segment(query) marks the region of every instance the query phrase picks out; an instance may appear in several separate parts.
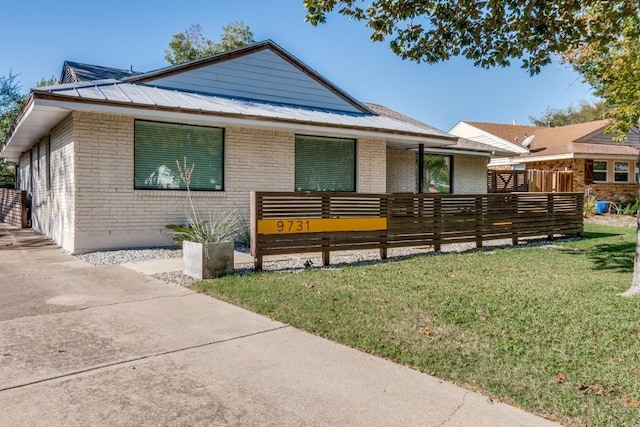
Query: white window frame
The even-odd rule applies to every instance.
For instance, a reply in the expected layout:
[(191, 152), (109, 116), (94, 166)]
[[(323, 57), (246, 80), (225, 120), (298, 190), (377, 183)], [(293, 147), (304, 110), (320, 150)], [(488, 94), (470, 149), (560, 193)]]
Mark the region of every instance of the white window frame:
[[(608, 167), (609, 169), (609, 162), (605, 160), (594, 160), (593, 165), (593, 182), (596, 183), (604, 183), (608, 182), (609, 174)], [(606, 173), (605, 174), (605, 179), (603, 180), (596, 179), (596, 174), (602, 172)], [(596, 169), (596, 164), (598, 163), (604, 163), (605, 165), (605, 169)]]
[[(627, 183), (631, 182), (630, 179), (631, 175), (629, 174), (631, 173), (630, 162), (626, 161), (614, 161), (613, 164), (613, 182), (618, 183)], [(618, 165), (619, 164), (624, 164), (628, 167), (626, 172), (620, 172), (616, 171), (616, 165)], [(626, 174), (626, 180), (618, 180), (616, 175), (619, 174), (624, 174), (622, 173)]]

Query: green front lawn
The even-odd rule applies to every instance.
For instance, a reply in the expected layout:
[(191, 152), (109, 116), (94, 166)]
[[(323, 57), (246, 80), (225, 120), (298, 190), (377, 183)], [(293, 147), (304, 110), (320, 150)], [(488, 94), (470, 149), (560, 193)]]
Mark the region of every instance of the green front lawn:
[(582, 240), (557, 242), (551, 248), (519, 247), (428, 256), (419, 256), (369, 265), (314, 269), (301, 273), (265, 272), (201, 282), (195, 285), (198, 290), (318, 335), (395, 361), (568, 425), (611, 426), (640, 425), (640, 298), (623, 298), (618, 295), (629, 287), (632, 278), (635, 228), (587, 226)]

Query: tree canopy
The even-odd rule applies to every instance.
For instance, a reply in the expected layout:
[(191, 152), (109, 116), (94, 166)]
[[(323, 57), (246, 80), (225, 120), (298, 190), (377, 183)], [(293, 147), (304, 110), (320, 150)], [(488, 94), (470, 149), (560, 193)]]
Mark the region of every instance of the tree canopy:
[[(594, 89), (594, 94), (602, 98), (607, 116), (611, 120), (610, 131), (616, 134), (618, 139), (623, 139), (632, 125), (637, 122), (640, 115), (640, 21), (637, 14), (632, 14), (624, 19), (621, 25), (614, 27), (616, 36), (611, 39), (605, 39), (583, 44), (574, 49), (564, 53), (564, 57), (585, 79)], [(594, 10), (593, 19), (607, 19), (599, 10)]]
[(584, 101), (577, 108), (572, 105), (562, 109), (557, 109), (549, 108), (539, 116), (529, 116), (529, 120), (536, 126), (547, 127), (555, 127), (588, 122), (592, 121), (605, 119), (607, 113), (605, 105), (603, 101), (592, 103)]
[(165, 51), (165, 59), (170, 63), (175, 65), (245, 46), (255, 42), (253, 33), (248, 26), (241, 21), (235, 21), (223, 27), (219, 42), (215, 42), (203, 36), (200, 24), (194, 24), (184, 31), (173, 35), (168, 47)]
[(21, 85), (17, 79), (18, 75), (14, 74), (10, 71), (8, 76), (0, 76), (0, 142), (4, 142), (9, 133), (10, 130), (17, 115), (23, 106), (26, 100), (26, 95), (21, 93)]
[[(474, 61), (477, 66), (486, 67), (510, 65), (510, 59), (522, 59), (522, 67), (533, 73), (538, 73), (541, 67), (550, 63), (553, 55), (572, 50), (585, 43), (617, 39), (617, 29), (630, 16), (636, 13), (637, 1), (566, 0), (552, 1), (508, 0), (421, 0), (375, 0), (369, 3), (362, 0), (303, 0), (308, 13), (305, 19), (315, 25), (326, 22), (326, 15), (337, 7), (339, 13), (359, 21), (364, 21), (371, 30), (371, 38), (375, 41), (383, 41), (389, 37), (393, 52), (405, 59), (432, 63), (448, 59), (453, 56), (463, 56)], [(598, 9), (600, 19), (595, 19), (589, 10)]]
[(622, 138), (640, 116), (640, 26), (638, 22), (638, 1), (565, 0), (549, 1), (511, 0), (496, 1), (490, 0), (374, 0), (366, 6), (364, 0), (303, 0), (307, 11), (306, 20), (315, 25), (326, 21), (328, 13), (336, 9), (341, 14), (365, 23), (371, 30), (371, 39), (375, 41), (389, 40), (391, 50), (402, 58), (420, 62), (433, 63), (449, 59), (454, 56), (463, 56), (473, 61), (475, 65), (485, 68), (510, 65), (512, 60), (519, 60), (522, 67), (532, 75), (540, 72), (542, 67), (558, 59), (566, 61), (574, 67), (594, 89), (594, 93), (604, 99), (607, 117), (613, 121), (609, 129)]
[[(0, 147), (7, 137), (10, 131), (16, 116), (23, 106), (26, 100), (26, 96), (21, 93), (21, 87), (17, 79), (18, 76), (10, 71), (8, 76), (0, 76)], [(14, 183), (14, 166), (10, 164), (4, 159), (0, 159), (0, 187), (5, 186), (12, 186)]]

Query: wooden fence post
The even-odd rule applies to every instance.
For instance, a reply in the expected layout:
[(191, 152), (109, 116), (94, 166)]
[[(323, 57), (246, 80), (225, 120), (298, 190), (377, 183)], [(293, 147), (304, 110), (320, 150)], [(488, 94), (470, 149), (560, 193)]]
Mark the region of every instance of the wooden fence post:
[[(323, 266), (328, 266), (330, 263), (330, 242), (329, 238), (322, 238), (322, 260)], [(331, 218), (331, 200), (329, 195), (323, 194), (322, 197), (322, 218)]]
[(262, 198), (259, 199), (255, 191), (250, 191), (250, 248), (251, 254), (254, 258), (254, 269), (258, 271), (262, 270), (263, 264), (263, 257), (258, 246), (257, 223), (259, 215), (258, 211), (260, 208)]
[(484, 218), (483, 209), (482, 196), (475, 196), (475, 223), (476, 245), (477, 248), (481, 248), (483, 245), (483, 240)]
[(387, 227), (382, 233), (380, 244), (380, 259), (387, 259), (387, 254), (388, 228), (391, 221), (391, 215), (392, 209), (389, 208), (392, 202), (389, 194), (384, 194), (380, 196), (380, 216), (387, 218)]
[(546, 220), (547, 228), (547, 236), (549, 240), (552, 240), (554, 235), (553, 231), (555, 224), (554, 200), (554, 194), (550, 192), (547, 196), (547, 222)]
[(434, 196), (434, 248), (435, 251), (441, 251), (441, 237), (442, 215), (442, 210), (441, 197), (437, 196)]
[[(514, 217), (518, 217), (518, 194), (515, 193), (511, 195), (514, 199), (513, 198), (512, 202), (514, 206)], [(512, 244), (517, 246), (518, 242), (518, 236), (517, 227), (513, 227), (512, 230)]]

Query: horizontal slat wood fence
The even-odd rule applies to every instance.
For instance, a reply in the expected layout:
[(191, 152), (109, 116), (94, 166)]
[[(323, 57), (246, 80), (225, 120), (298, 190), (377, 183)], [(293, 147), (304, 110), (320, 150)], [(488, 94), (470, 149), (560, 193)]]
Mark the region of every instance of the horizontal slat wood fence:
[(17, 227), (25, 228), (29, 227), (28, 222), (28, 204), (27, 193), (24, 191), (5, 188), (0, 188), (0, 222), (4, 222)]
[[(433, 246), (435, 250), (440, 250), (442, 244), (473, 242), (480, 248), (485, 240), (510, 238), (515, 245), (522, 237), (565, 235), (582, 233), (583, 194), (579, 193), (522, 193), (467, 195), (416, 194), (410, 193), (375, 194), (355, 193), (301, 193), (251, 192), (251, 249), (257, 269), (261, 269), (264, 255), (321, 252), (324, 266), (329, 264), (330, 251), (368, 249), (380, 249), (381, 258), (386, 258), (387, 249), (399, 247)], [(357, 230), (343, 228), (357, 224)]]
[(489, 170), (487, 177), (487, 188), (489, 193), (533, 192), (573, 192), (573, 172), (569, 171), (551, 171), (532, 169), (526, 170)]

